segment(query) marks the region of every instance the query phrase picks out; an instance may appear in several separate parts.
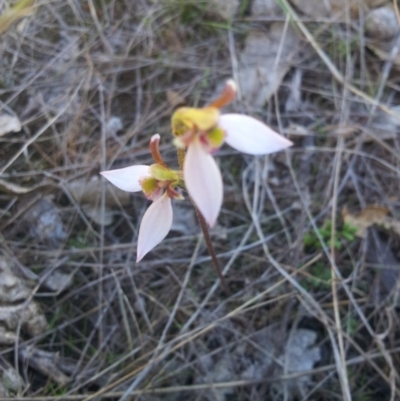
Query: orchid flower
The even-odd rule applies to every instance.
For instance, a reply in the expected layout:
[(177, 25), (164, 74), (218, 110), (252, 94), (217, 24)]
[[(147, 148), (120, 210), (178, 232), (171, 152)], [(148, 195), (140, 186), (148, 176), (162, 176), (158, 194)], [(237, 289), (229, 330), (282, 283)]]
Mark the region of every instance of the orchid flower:
[(157, 134), (152, 136), (150, 143), (150, 150), (156, 163), (150, 166), (144, 165), (136, 165), (119, 169), (100, 172), (102, 175), (117, 187), (125, 191), (132, 192), (143, 191), (146, 197), (154, 202), (146, 211), (142, 219), (139, 230), (137, 250), (137, 262), (139, 262), (144, 256), (164, 239), (171, 229), (173, 217), (171, 199), (183, 199), (182, 195), (175, 189), (178, 185), (182, 185), (182, 172), (169, 169), (164, 162), (159, 151), (159, 146), (160, 136)]
[(292, 142), (277, 133), (260, 121), (250, 116), (234, 113), (221, 115), (220, 109), (234, 99), (236, 92), (236, 86), (233, 80), (229, 80), (219, 98), (204, 108), (194, 108), (186, 107), (178, 108), (172, 117), (172, 131), (175, 137), (174, 143), (179, 148), (187, 148), (183, 169), (183, 175), (186, 189), (210, 227), (214, 226), (222, 205), (223, 195), (223, 185), (221, 172), (211, 154), (220, 148), (224, 141), (237, 150), (252, 155), (264, 155), (276, 152), (291, 146)]

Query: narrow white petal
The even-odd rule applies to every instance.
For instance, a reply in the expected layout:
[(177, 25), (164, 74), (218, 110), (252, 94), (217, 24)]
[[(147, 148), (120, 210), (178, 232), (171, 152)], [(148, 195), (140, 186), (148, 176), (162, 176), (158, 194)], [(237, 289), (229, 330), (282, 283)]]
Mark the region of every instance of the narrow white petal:
[(215, 223), (221, 208), (223, 197), (223, 185), (221, 173), (215, 161), (211, 155), (205, 151), (196, 137), (189, 146), (186, 154), (183, 171), (186, 189), (200, 211), (211, 228)]
[(172, 224), (173, 216), (171, 200), (166, 193), (151, 204), (149, 208), (146, 211), (141, 222), (138, 239), (137, 258), (138, 263), (144, 256), (164, 239), (170, 230)]
[(239, 114), (223, 114), (219, 120), (219, 126), (226, 131), (226, 136), (225, 141), (234, 148), (244, 153), (255, 155), (259, 155), (268, 154), (282, 150), (293, 145), (293, 143), (277, 133), (260, 121), (252, 117)]
[(141, 191), (141, 186), (139, 181), (141, 178), (150, 176), (149, 166), (143, 165), (136, 165), (120, 169), (105, 171), (100, 173), (113, 184), (122, 190), (129, 192)]

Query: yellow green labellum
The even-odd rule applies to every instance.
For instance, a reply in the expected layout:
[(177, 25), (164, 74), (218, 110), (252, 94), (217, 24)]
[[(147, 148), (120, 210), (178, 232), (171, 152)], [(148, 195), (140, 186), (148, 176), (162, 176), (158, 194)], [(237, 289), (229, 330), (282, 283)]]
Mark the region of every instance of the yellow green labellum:
[(158, 187), (158, 182), (155, 178), (151, 177), (145, 177), (147, 178), (142, 178), (140, 181), (141, 186), (144, 193), (150, 200), (154, 194), (161, 189)]
[(215, 149), (219, 148), (223, 144), (225, 136), (225, 134), (224, 130), (219, 127), (215, 127), (208, 132), (207, 137), (209, 143), (213, 149)]
[(178, 171), (172, 170), (164, 166), (158, 164), (154, 164), (150, 166), (150, 173), (153, 178), (159, 181), (168, 181), (172, 182), (179, 181), (180, 177)]
[(195, 127), (202, 131), (207, 131), (213, 128), (217, 125), (220, 113), (218, 109), (214, 107), (198, 108), (183, 107), (176, 110), (172, 117), (172, 130), (174, 135), (179, 136), (184, 134)]

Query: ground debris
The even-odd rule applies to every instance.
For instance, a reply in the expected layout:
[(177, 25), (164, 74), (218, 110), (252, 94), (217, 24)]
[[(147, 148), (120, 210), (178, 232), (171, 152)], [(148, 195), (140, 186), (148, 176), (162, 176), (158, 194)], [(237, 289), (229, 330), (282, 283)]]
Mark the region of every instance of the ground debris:
[(0, 257), (0, 305), (14, 304), (17, 302), (22, 301), (28, 298), (31, 293), (31, 286), (29, 286), (27, 282), (23, 280), (15, 274), (9, 263), (6, 259)]
[(186, 101), (184, 97), (178, 92), (173, 90), (167, 90), (166, 96), (167, 98), (167, 100), (172, 109), (186, 105)]
[[(83, 179), (72, 181), (66, 184), (66, 188), (77, 202), (84, 205), (98, 206), (100, 204), (101, 196), (101, 191), (99, 191), (101, 177), (95, 176), (88, 180)], [(119, 189), (110, 185), (104, 181), (106, 186), (105, 199), (105, 205), (110, 207), (118, 205), (128, 205), (130, 202), (130, 196), (128, 192)]]
[(261, 108), (278, 89), (283, 79), (295, 61), (295, 56), (299, 51), (300, 40), (293, 29), (289, 28), (285, 30), (284, 24), (276, 22), (272, 24), (268, 33), (256, 30), (251, 31), (246, 38), (244, 50), (239, 55), (240, 64), (239, 69), (239, 82), (240, 92), (244, 100), (247, 104), (256, 108)]
[(22, 304), (17, 306), (0, 306), (0, 323), (4, 325), (8, 330), (12, 331), (16, 330), (19, 326), (31, 336), (34, 337), (44, 333), (48, 328), (46, 319), (37, 303), (31, 301), (26, 305)]
[(251, 15), (254, 17), (272, 17), (283, 16), (284, 14), (282, 9), (275, 0), (253, 0), (251, 7)]
[[(302, 372), (306, 372), (312, 369), (316, 363), (320, 361), (321, 357), (321, 351), (319, 347), (314, 346), (317, 338), (317, 333), (314, 331), (306, 329), (297, 329), (290, 334), (289, 339), (286, 345), (286, 355), (281, 357), (284, 362), (286, 373)], [(312, 380), (310, 375), (304, 375), (289, 381), (288, 384), (289, 390), (291, 394), (299, 394), (303, 397), (307, 395), (307, 390)]]
[(20, 328), (30, 336), (34, 337), (44, 333), (48, 329), (47, 321), (38, 304), (32, 300), (28, 301), (31, 294), (33, 285), (15, 274), (8, 260), (4, 258), (0, 258), (0, 344), (13, 344), (16, 340), (16, 330)]
[(107, 121), (106, 126), (107, 133), (111, 134), (109, 135), (114, 135), (123, 128), (123, 124), (121, 118), (120, 118), (116, 116), (111, 116), (109, 120)]
[(53, 202), (50, 197), (45, 197), (40, 199), (32, 206), (29, 209), (24, 215), (24, 223), (27, 225), (30, 235), (38, 241), (48, 243), (54, 245), (58, 245), (67, 238), (67, 233), (57, 207)]
[(396, 266), (400, 265), (388, 241), (383, 241), (373, 227), (369, 232), (366, 240), (367, 241), (366, 263), (376, 268), (376, 278), (375, 283), (380, 284), (375, 286), (371, 299), (375, 305), (382, 303), (389, 294), (393, 294), (393, 299), (397, 300), (397, 307), (399, 304), (399, 294), (400, 290), (398, 280), (400, 271)]
[(6, 134), (13, 132), (19, 132), (21, 129), (21, 124), (18, 118), (14, 116), (8, 115), (2, 114), (4, 115), (0, 115), (0, 137)]
[(400, 106), (396, 104), (396, 106), (389, 107), (391, 111), (399, 116), (398, 118), (381, 110), (377, 111), (371, 123), (371, 134), (365, 138), (365, 142), (371, 141), (375, 138), (379, 140), (385, 140), (396, 139), (398, 136), (398, 131), (400, 127)]
[(195, 213), (192, 207), (186, 207), (188, 206), (180, 203), (177, 203), (174, 207), (175, 212), (173, 218), (171, 230), (179, 232), (185, 235), (188, 235), (196, 233), (199, 231)]
[[(47, 113), (56, 114), (61, 112), (65, 116), (75, 116), (78, 112), (81, 100), (79, 94), (73, 97), (71, 95), (83, 78), (85, 74), (84, 70), (74, 64), (74, 60), (80, 55), (80, 40), (78, 36), (66, 34), (65, 32), (60, 32), (59, 41), (56, 46), (52, 61), (49, 63), (51, 67), (48, 72), (51, 84), (41, 85), (36, 85), (29, 89), (30, 94), (29, 101), (24, 111), (24, 118), (37, 111), (39, 107), (43, 107)], [(29, 35), (29, 25), (25, 33)]]
[(37, 188), (36, 186), (32, 187), (29, 187), (21, 186), (17, 184), (1, 179), (0, 180), (0, 191), (11, 194), (16, 195), (22, 195), (30, 192)]
[(34, 0), (18, 0), (13, 6), (8, 8), (0, 17), (0, 34), (8, 30), (12, 24), (20, 19), (33, 13), (34, 9), (33, 4), (34, 6)]
[(388, 0), (310, 0), (289, 0), (301, 13), (314, 18), (327, 18), (333, 16), (342, 20), (346, 17), (346, 11), (345, 6), (347, 6), (351, 17), (356, 18), (360, 12), (365, 12), (367, 9), (380, 6)]
[(299, 111), (302, 106), (301, 97), (302, 69), (295, 69), (294, 73), (289, 85), (289, 94), (286, 100), (285, 105), (285, 110), (288, 112), (292, 112)]
[[(197, 378), (195, 382), (204, 383), (232, 382), (238, 380), (261, 380), (268, 377), (277, 376), (283, 373), (304, 372), (312, 369), (315, 363), (319, 361), (321, 357), (319, 347), (314, 346), (317, 336), (316, 332), (304, 329), (298, 329), (291, 333), (288, 339), (284, 340), (283, 351), (282, 346), (277, 339), (282, 339), (282, 334), (279, 329), (272, 327), (267, 327), (254, 333), (249, 336), (250, 343), (242, 343), (229, 352), (219, 354), (218, 358), (204, 357), (199, 362), (200, 370), (204, 371), (206, 375)], [(308, 374), (289, 381), (289, 390), (291, 394), (305, 394), (312, 379)], [(234, 392), (234, 388), (228, 387), (210, 390), (204, 394), (208, 400), (226, 401)], [(283, 392), (283, 382), (274, 383), (274, 391)]]
[(324, 2), (326, 1), (316, 0), (307, 1), (301, 0), (291, 0), (291, 2), (297, 9), (299, 11), (304, 14), (315, 18), (328, 17), (330, 13), (331, 9), (331, 5), (332, 1)]
[(0, 345), (13, 345), (18, 339), (17, 335), (12, 331), (10, 331), (4, 327), (0, 325)]
[(392, 6), (383, 6), (370, 11), (366, 17), (365, 22), (365, 31), (368, 36), (376, 40), (389, 40), (399, 33), (399, 23), (396, 14)]
[(130, 202), (130, 194), (115, 187), (105, 182), (104, 183), (106, 189), (105, 194), (105, 207), (103, 211), (101, 208), (101, 192), (99, 189), (101, 186), (100, 177), (95, 176), (88, 180), (76, 180), (66, 184), (66, 189), (81, 206), (82, 210), (91, 220), (100, 225), (109, 226), (113, 220), (113, 213), (111, 208), (118, 206), (127, 206)]
[(66, 385), (71, 379), (60, 370), (61, 359), (58, 353), (49, 352), (38, 349), (34, 347), (25, 347), (20, 350), (19, 354), (20, 358), (29, 364), (33, 368), (39, 371), (46, 376), (50, 378), (57, 383), (61, 385)]
[(72, 286), (73, 280), (73, 274), (69, 274), (58, 270), (54, 270), (51, 274), (47, 276), (43, 282), (43, 286), (52, 291), (56, 293), (59, 293)]
[(208, 3), (208, 10), (213, 13), (226, 20), (229, 20), (233, 18), (237, 11), (239, 7), (239, 0), (209, 0)]
[(359, 212), (354, 214), (349, 212), (346, 206), (342, 209), (342, 215), (344, 222), (358, 229), (357, 230), (356, 234), (358, 237), (365, 238), (367, 233), (367, 229), (375, 225), (380, 226), (387, 230), (392, 231), (400, 236), (400, 221), (392, 217), (388, 216), (389, 211), (386, 207), (378, 205), (369, 205)]
[(2, 389), (0, 386), (0, 394), (3, 390), (4, 395), (1, 396), (8, 397), (20, 393), (24, 386), (24, 382), (22, 378), (14, 368), (10, 367), (5, 369), (4, 369), (1, 377), (1, 381)]

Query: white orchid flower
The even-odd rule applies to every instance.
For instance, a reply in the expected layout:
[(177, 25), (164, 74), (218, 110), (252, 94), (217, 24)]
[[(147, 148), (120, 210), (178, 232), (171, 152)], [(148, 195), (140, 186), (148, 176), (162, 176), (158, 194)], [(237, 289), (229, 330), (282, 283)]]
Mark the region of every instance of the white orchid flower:
[(136, 165), (124, 168), (106, 171), (100, 173), (113, 184), (120, 189), (130, 192), (134, 192), (143, 191), (147, 198), (154, 201), (146, 211), (142, 219), (139, 230), (137, 250), (137, 262), (139, 262), (143, 257), (166, 237), (170, 230), (172, 225), (173, 215), (171, 199), (183, 199), (182, 195), (174, 189), (176, 186), (182, 182), (180, 172), (167, 168), (161, 157), (159, 150), (159, 146), (160, 136), (157, 134), (152, 136), (150, 143), (150, 149), (156, 162), (153, 166), (141, 165)]
[(219, 98), (208, 106), (199, 109), (195, 108), (183, 107), (176, 110), (172, 118), (172, 130), (175, 136), (175, 145), (181, 148), (187, 148), (183, 169), (183, 173), (186, 189), (209, 225), (214, 226), (222, 205), (223, 195), (223, 187), (222, 176), (218, 166), (210, 153), (216, 151), (225, 141), (231, 146), (241, 152), (253, 155), (264, 155), (276, 152), (291, 146), (292, 142), (282, 136), (257, 119), (246, 115), (232, 113), (221, 115), (219, 109), (233, 100), (236, 92), (236, 84), (229, 79), (223, 92)]

